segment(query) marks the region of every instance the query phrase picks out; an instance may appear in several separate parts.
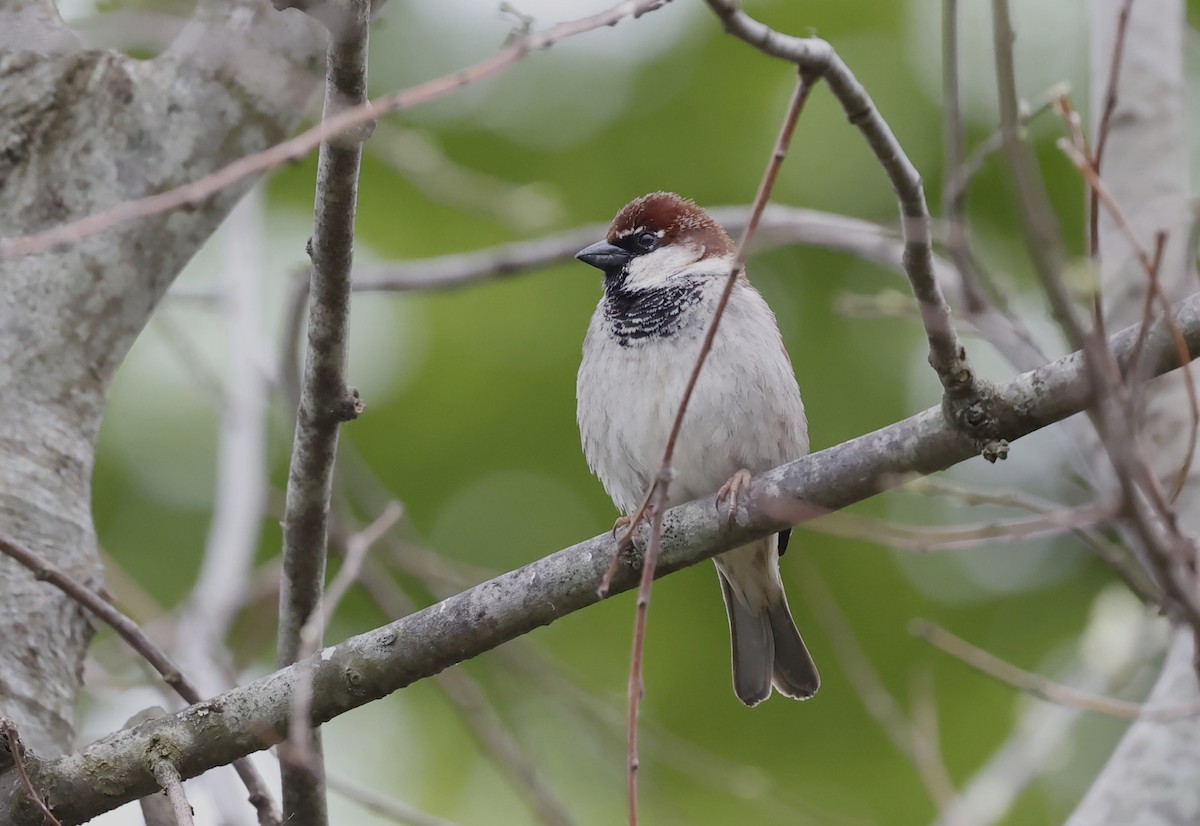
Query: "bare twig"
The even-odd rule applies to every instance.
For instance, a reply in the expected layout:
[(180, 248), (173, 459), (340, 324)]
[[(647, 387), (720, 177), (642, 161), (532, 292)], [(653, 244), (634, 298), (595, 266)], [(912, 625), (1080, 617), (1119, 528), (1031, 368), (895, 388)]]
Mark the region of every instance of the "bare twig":
[[(1138, 532), (1146, 551), (1146, 559), (1152, 564), (1167, 593), (1195, 627), (1200, 628), (1200, 607), (1195, 598), (1191, 569), (1194, 551), (1190, 540), (1179, 532), (1173, 501), (1185, 484), (1193, 459), (1200, 427), (1200, 410), (1194, 378), (1189, 369), (1182, 372), (1190, 407), (1189, 436), (1181, 466), (1171, 493), (1167, 493), (1137, 446), (1138, 437), (1133, 428), (1135, 413), (1134, 397), (1118, 372), (1115, 363), (1098, 341), (1089, 341), (1098, 388), (1107, 386), (1109, 393), (1119, 406), (1100, 409), (1101, 435), (1133, 517), (1132, 526)], [(1143, 339), (1151, 322), (1148, 312), (1152, 301), (1156, 297), (1165, 308), (1170, 305), (1158, 278), (1164, 240), (1160, 234), (1153, 254), (1140, 242), (1132, 225), (1095, 170), (1084, 149), (1061, 140), (1059, 145), (1077, 167), (1091, 189), (1112, 215), (1114, 222), (1125, 236), (1147, 275), (1148, 289), (1139, 338), (1135, 343), (1134, 354), (1140, 362)], [(1168, 337), (1185, 365), (1189, 359), (1183, 352), (1181, 335), (1168, 310), (1163, 319)], [(1134, 381), (1143, 378), (1135, 362), (1132, 371)]]
[[(277, 665), (284, 667), (304, 657), (304, 630), (315, 616), (319, 619), (326, 564), (328, 511), (340, 425), (357, 417), (363, 408), (357, 393), (345, 381), (350, 309), (350, 278), (362, 143), (370, 134), (364, 125), (355, 133), (334, 133), (320, 144), (314, 211), (314, 231), (310, 243), (311, 268), (307, 349), (288, 480), (283, 528), (283, 575), (281, 579)], [(367, 99), (367, 53), (371, 0), (352, 0), (339, 10), (343, 18), (330, 28), (322, 122), (328, 122), (364, 106)], [(281, 762), (284, 816), (292, 826), (324, 826), (328, 823), (320, 740), (307, 715), (292, 717), (287, 752), (295, 758)], [(307, 682), (301, 669), (301, 684), (293, 691), (303, 709)]]
[[(1118, 82), (1133, 0), (1124, 0), (1119, 13), (1109, 73), (1105, 89), (1104, 104), (1094, 142), (1095, 149), (1090, 159), (1095, 170), (1099, 176), (1110, 130), (1112, 117), (1117, 105)], [(1092, 188), (1089, 200), (1089, 254), (1094, 260), (1099, 254), (1099, 216), (1098, 191)]]
[(530, 53), (546, 49), (565, 39), (656, 10), (670, 0), (625, 0), (607, 10), (573, 21), (566, 22), (515, 39), (493, 56), (475, 65), (410, 88), (382, 96), (368, 103), (350, 108), (291, 139), (258, 153), (249, 155), (191, 183), (144, 198), (128, 201), (77, 220), (35, 234), (0, 240), (0, 259), (38, 254), (60, 245), (73, 243), (126, 222), (201, 202), (241, 179), (302, 158), (322, 143), (367, 126), (386, 114), (412, 108), (447, 96), (465, 87), (497, 74)]
[(173, 809), (176, 825), (181, 826), (193, 826), (193, 812), (185, 792), (182, 779), (176, 767), (167, 759), (160, 759), (153, 764), (153, 775), (161, 787), (165, 791)]
[[(1186, 348), (1178, 327), (1174, 325), (1170, 310), (1170, 300), (1161, 287), (1160, 269), (1166, 241), (1165, 233), (1157, 233), (1153, 253), (1140, 241), (1132, 224), (1100, 177), (1098, 169), (1078, 147), (1060, 141), (1059, 146), (1075, 165), (1088, 184), (1094, 200), (1102, 201), (1114, 222), (1126, 237), (1147, 276), (1148, 286), (1142, 321), (1142, 334), (1136, 347), (1128, 369), (1137, 374), (1144, 340), (1152, 326), (1150, 312), (1151, 302), (1157, 300), (1163, 311), (1163, 320), (1183, 362), (1187, 363)], [(1191, 370), (1182, 370), (1181, 375), (1186, 387), (1189, 404), (1190, 427), (1181, 465), (1169, 497), (1172, 501), (1178, 496), (1186, 482), (1194, 457), (1200, 432), (1200, 407), (1195, 380)], [(1122, 11), (1128, 16), (1128, 2)]]
[(1022, 541), (1056, 535), (1104, 524), (1116, 514), (1112, 504), (1093, 503), (1071, 508), (1060, 508), (1032, 518), (959, 525), (930, 527), (887, 521), (844, 512), (836, 512), (812, 523), (810, 529), (830, 535), (867, 540), (900, 550), (915, 553), (940, 552), (973, 548), (985, 543)]
[[(1062, 510), (1062, 504), (1021, 491), (1010, 489), (973, 489), (943, 478), (921, 477), (906, 484), (904, 490), (908, 492), (950, 496), (972, 505), (984, 504), (1008, 507), (1042, 515), (1050, 514)], [(1130, 564), (1129, 553), (1092, 526), (1079, 526), (1070, 530), (1089, 550), (1111, 567), (1134, 595), (1149, 605), (1161, 605), (1162, 590), (1150, 582), (1141, 569)]]
[(458, 826), (451, 821), (431, 815), (394, 798), (383, 795), (373, 790), (336, 775), (326, 775), (326, 781), (330, 790), (394, 822), (408, 826)]
[(961, 177), (966, 140), (961, 111), (959, 87), (958, 20), (958, 0), (943, 0), (943, 54), (943, 112), (944, 182), (942, 197), (942, 210), (948, 225), (946, 246), (959, 272), (968, 306), (974, 308), (985, 306), (989, 301), (977, 284), (975, 262), (971, 252), (965, 212), (967, 186), (952, 186)]
[[(975, 826), (990, 826), (1012, 820), (1008, 815), (1025, 790), (1061, 765), (1063, 749), (1072, 742), (1072, 729), (1086, 714), (1074, 706), (1029, 701), (1017, 696), (1010, 731), (969, 776), (962, 779), (951, 811), (966, 814)], [(1064, 666), (1057, 681), (1089, 693), (1106, 694), (1157, 659), (1165, 642), (1165, 623), (1133, 603), (1118, 586), (1110, 586), (1101, 591), (1092, 602), (1085, 627), (1081, 630), (1072, 663)], [(939, 818), (932, 826), (951, 826), (948, 818)], [(1091, 656), (1089, 652), (1104, 652), (1101, 657)], [(1116, 640), (1112, 632), (1119, 629)]]
[(224, 389), (213, 513), (200, 570), (177, 625), (176, 637), (186, 642), (175, 650), (208, 695), (229, 688), (218, 664), (225, 656), (224, 641), (236, 614), (243, 606), (260, 534), (267, 494), (266, 449), (266, 424), (269, 390), (268, 362), (260, 310), (263, 190), (257, 186), (242, 199), (217, 238), (221, 243), (222, 290), (217, 303), (223, 310), (228, 355), (228, 379)]
[(727, 31), (765, 53), (792, 62), (815, 80), (824, 80), (845, 111), (850, 122), (861, 130), (898, 195), (905, 241), (905, 268), (919, 307), (930, 347), (929, 358), (954, 409), (950, 416), (958, 426), (989, 443), (990, 416), (968, 415), (968, 408), (986, 409), (986, 389), (979, 383), (951, 321), (949, 307), (934, 275), (930, 220), (920, 177), (868, 94), (828, 42), (815, 38), (794, 38), (773, 30), (744, 13), (734, 0), (706, 0)]
[(1079, 348), (1084, 345), (1085, 331), (1061, 277), (1065, 257), (1056, 216), (1051, 208), (1030, 146), (1021, 139), (1019, 105), (1016, 87), (1013, 53), (1014, 32), (1011, 25), (1007, 0), (993, 0), (993, 21), (997, 84), (999, 93), (1001, 130), (1005, 151), (1012, 170), (1021, 207), (1020, 211), (1027, 249), (1036, 274), (1050, 302), (1053, 314), (1073, 347)]
[[(984, 164), (990, 157), (1004, 148), (1004, 130), (997, 130), (975, 146), (962, 162), (957, 170), (946, 170), (947, 178), (944, 191), (944, 198), (946, 202), (962, 197), (962, 193), (968, 186), (970, 182), (982, 169)], [(1042, 114), (1050, 110), (1058, 99), (1068, 92), (1067, 84), (1054, 84), (1044, 91), (1028, 105), (1018, 103), (1018, 125), (1023, 127)]]
[[(204, 698), (196, 687), (160, 647), (153, 642), (136, 623), (113, 606), (97, 593), (47, 562), (27, 548), (4, 536), (0, 536), (0, 551), (30, 570), (38, 580), (47, 582), (58, 588), (109, 626), (138, 654), (152, 666), (178, 695), (191, 704), (201, 703)], [(257, 811), (260, 826), (278, 826), (280, 820), (274, 802), (264, 780), (248, 759), (238, 759), (233, 764), (249, 793), (249, 799)]]
[[(315, 653), (320, 644), (325, 629), (348, 590), (359, 578), (367, 552), (402, 517), (403, 509), (398, 502), (392, 501), (376, 519), (362, 530), (347, 539), (342, 564), (330, 585), (322, 604), (308, 618), (301, 629), (297, 659), (301, 664)], [(298, 667), (300, 676), (294, 689), (288, 742), (289, 762), (302, 769), (307, 768), (312, 775), (322, 775), (323, 771), (315, 755), (307, 751), (312, 732), (310, 712), (312, 691), (311, 679), (305, 673), (306, 668)]]
[(1078, 708), (1087, 711), (1121, 719), (1140, 719), (1166, 722), (1200, 716), (1200, 703), (1182, 706), (1155, 707), (1083, 692), (1021, 669), (980, 648), (971, 644), (933, 623), (923, 620), (915, 620), (910, 627), (911, 632), (924, 639), (932, 645), (983, 674), (1044, 701)]
[[(473, 285), (478, 281), (506, 277), (571, 260), (581, 246), (606, 232), (606, 224), (590, 224), (537, 238), (503, 244), (479, 250), (400, 262), (368, 264), (355, 268), (353, 289), (358, 292), (431, 290), (438, 291)], [(903, 273), (903, 242), (898, 232), (883, 225), (852, 217), (780, 204), (769, 204), (762, 213), (758, 230), (749, 246), (750, 253), (759, 253), (784, 246), (800, 244), (843, 251)], [(707, 210), (732, 235), (741, 234), (751, 216), (751, 205), (714, 207)], [(953, 278), (948, 262), (935, 258), (934, 267), (939, 278)]]
[(954, 784), (944, 763), (938, 755), (938, 746), (918, 729), (886, 687), (861, 646), (851, 625), (815, 566), (810, 562), (805, 562), (798, 581), (801, 585), (805, 603), (810, 606), (832, 644), (832, 648), (843, 671), (866, 711), (873, 717), (893, 745), (912, 765), (931, 800), (940, 811), (945, 812), (956, 794)]
[[(637, 723), (640, 700), (644, 692), (642, 669), (645, 630), (652, 585), (661, 549), (662, 516), (665, 510), (675, 448), (687, 409), (701, 371), (713, 344), (722, 317), (738, 278), (742, 275), (749, 241), (753, 236), (785, 157), (800, 114), (813, 87), (814, 78), (801, 71), (771, 156), (758, 188), (749, 220), (738, 241), (733, 261), (675, 415), (657, 474), (640, 508), (633, 516), (621, 544), (630, 543), (640, 521), (649, 509), (651, 516), (650, 541), (642, 563), (642, 572), (638, 596), (628, 694), (629, 705), (627, 771), (630, 826), (637, 825)], [(615, 554), (600, 587), (601, 595), (607, 594), (620, 557)]]
[[(448, 290), (468, 286), (480, 280), (515, 276), (533, 269), (572, 259), (579, 248), (606, 231), (606, 225), (591, 225), (560, 233), (469, 252), (396, 263), (367, 265), (355, 271), (354, 291)], [(906, 243), (899, 232), (868, 221), (835, 214), (771, 203), (764, 211), (749, 251), (756, 253), (792, 244), (816, 246), (849, 253), (904, 275)], [(969, 301), (952, 264), (935, 255), (932, 260), (935, 276), (952, 298), (956, 311), (1019, 370), (1034, 369), (1048, 360), (1028, 331), (1014, 319), (992, 306)], [(297, 281), (285, 336), (283, 364), (291, 357), (291, 368), (283, 370), (285, 378), (296, 374), (294, 355), (301, 327), (303, 303), (308, 283)], [(733, 235), (740, 234), (750, 216), (749, 206), (710, 208), (709, 213)]]
[(44, 821), (52, 826), (64, 826), (61, 822), (53, 813), (34, 785), (26, 765), (24, 750), (15, 722), (9, 717), (0, 717), (0, 732), (7, 742), (7, 748), (18, 773), (27, 798), (36, 805), (42, 814)]

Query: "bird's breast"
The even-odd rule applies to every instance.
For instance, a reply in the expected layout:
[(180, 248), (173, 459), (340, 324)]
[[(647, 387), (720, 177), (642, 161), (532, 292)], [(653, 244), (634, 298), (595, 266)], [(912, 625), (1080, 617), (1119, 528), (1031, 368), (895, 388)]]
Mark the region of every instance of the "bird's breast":
[(695, 323), (693, 310), (701, 303), (703, 295), (700, 283), (688, 282), (652, 290), (631, 290), (614, 287), (607, 288), (601, 307), (610, 334), (619, 347), (635, 347), (645, 339), (666, 339), (674, 336), (691, 323)]

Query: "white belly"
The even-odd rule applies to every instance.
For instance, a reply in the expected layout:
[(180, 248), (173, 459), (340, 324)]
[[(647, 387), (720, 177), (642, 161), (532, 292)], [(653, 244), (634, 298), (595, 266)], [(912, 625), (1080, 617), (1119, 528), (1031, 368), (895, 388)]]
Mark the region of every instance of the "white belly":
[[(806, 454), (808, 445), (804, 410), (790, 363), (782, 348), (774, 318), (758, 293), (748, 286), (738, 285), (690, 402), (675, 452), (669, 498), (671, 505), (714, 492), (741, 467), (756, 473)], [(609, 332), (601, 308), (592, 316), (577, 382), (578, 418), (586, 460), (622, 513), (635, 511), (660, 465), (666, 441), (702, 341), (713, 301), (703, 301), (691, 311), (697, 317), (670, 337), (638, 339), (622, 347)]]

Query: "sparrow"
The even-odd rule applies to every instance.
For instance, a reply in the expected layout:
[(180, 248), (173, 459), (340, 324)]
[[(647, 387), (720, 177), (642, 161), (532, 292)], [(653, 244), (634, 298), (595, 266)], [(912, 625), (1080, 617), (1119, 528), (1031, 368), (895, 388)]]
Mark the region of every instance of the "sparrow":
[[(587, 463), (626, 520), (638, 509), (658, 470), (674, 417), (735, 258), (735, 247), (726, 231), (694, 202), (669, 192), (655, 192), (633, 200), (617, 213), (605, 238), (577, 253), (576, 258), (603, 271), (603, 295), (590, 320), (577, 379), (577, 419)], [(801, 457), (808, 452), (807, 421), (797, 382), (773, 312), (743, 272), (737, 278), (711, 351), (700, 374), (677, 441), (667, 507), (716, 493), (719, 506), (727, 498), (733, 515), (738, 491), (753, 474)], [(791, 699), (808, 699), (819, 689), (819, 674), (790, 614), (778, 564), (791, 532), (784, 531), (714, 557), (730, 625), (734, 694), (749, 707), (769, 698), (772, 688)]]

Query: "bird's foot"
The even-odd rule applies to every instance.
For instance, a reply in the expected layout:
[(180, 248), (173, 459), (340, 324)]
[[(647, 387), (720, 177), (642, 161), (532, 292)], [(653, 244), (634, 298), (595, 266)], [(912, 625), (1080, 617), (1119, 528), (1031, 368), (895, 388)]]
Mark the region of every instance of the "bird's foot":
[[(614, 521), (611, 532), (613, 536), (621, 546), (626, 546), (632, 543), (631, 531), (629, 529), (633, 522), (633, 517), (628, 515), (621, 515)], [(625, 533), (621, 536), (618, 536), (618, 531), (624, 529)]]
[(604, 574), (597, 592), (603, 599), (610, 591), (612, 580), (622, 560), (633, 569), (640, 569), (642, 560), (642, 551), (637, 545), (635, 534), (640, 523), (650, 513), (650, 507), (646, 504), (634, 514), (621, 516), (614, 521), (611, 532), (616, 544), (611, 561)]
[(751, 474), (747, 469), (743, 468), (736, 471), (734, 475), (719, 488), (716, 494), (716, 506), (719, 512), (722, 505), (728, 499), (728, 510), (726, 521), (731, 524), (735, 519), (739, 503), (739, 498), (743, 489), (748, 485), (751, 479)]

